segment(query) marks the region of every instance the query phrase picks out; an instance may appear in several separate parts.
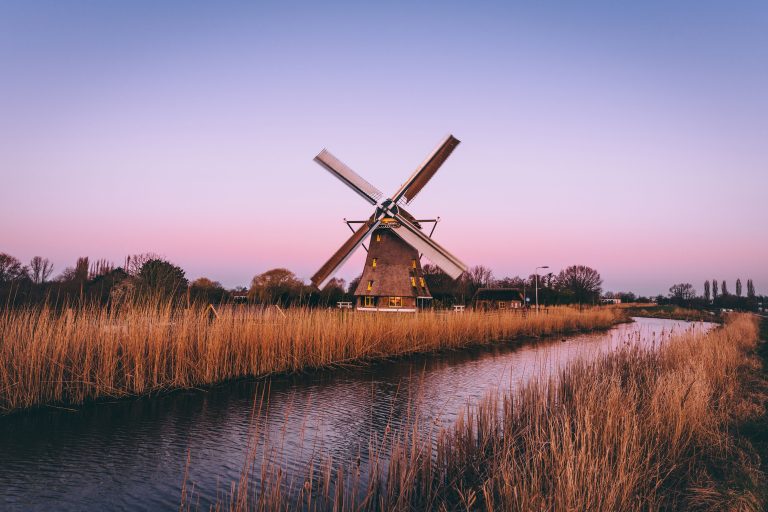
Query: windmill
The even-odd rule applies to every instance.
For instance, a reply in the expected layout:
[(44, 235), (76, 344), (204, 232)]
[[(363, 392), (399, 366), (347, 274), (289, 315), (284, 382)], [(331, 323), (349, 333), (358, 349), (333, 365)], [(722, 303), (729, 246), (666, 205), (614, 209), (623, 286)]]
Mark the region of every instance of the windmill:
[[(392, 196), (383, 200), (384, 194), (325, 149), (313, 159), (376, 208), (370, 218), (362, 221), (346, 221), (353, 233), (318, 271), (311, 279), (312, 283), (320, 289), (324, 288), (338, 270), (361, 245), (367, 250), (366, 262), (359, 285), (354, 292), (357, 310), (412, 312), (425, 301), (432, 298), (425, 282), (420, 260), (421, 255), (425, 256), (452, 278), (456, 279), (467, 269), (466, 265), (431, 238), (438, 220), (418, 220), (403, 208), (403, 203), (409, 204), (435, 174), (459, 143), (457, 139), (450, 134), (427, 158)], [(421, 223), (433, 223), (430, 235), (423, 233)], [(371, 240), (367, 248), (363, 244), (370, 236)], [(352, 225), (360, 225), (356, 230)]]

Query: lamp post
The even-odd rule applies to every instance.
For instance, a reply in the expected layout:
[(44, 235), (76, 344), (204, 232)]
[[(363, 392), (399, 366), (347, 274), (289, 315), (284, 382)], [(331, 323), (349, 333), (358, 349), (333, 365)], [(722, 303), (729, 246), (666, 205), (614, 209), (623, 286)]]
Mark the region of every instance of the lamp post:
[(536, 309), (537, 315), (539, 312), (538, 291), (538, 270), (541, 269), (548, 269), (549, 267), (545, 265), (546, 266), (542, 266), (536, 267), (535, 272), (536, 290), (535, 294), (536, 300)]

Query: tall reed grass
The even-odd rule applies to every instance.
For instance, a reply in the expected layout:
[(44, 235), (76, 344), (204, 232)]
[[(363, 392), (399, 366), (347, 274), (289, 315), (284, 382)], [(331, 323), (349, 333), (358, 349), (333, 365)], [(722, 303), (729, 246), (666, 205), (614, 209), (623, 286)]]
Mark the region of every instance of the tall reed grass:
[(602, 309), (577, 310), (570, 308), (551, 308), (546, 315), (466, 312), (462, 314), (430, 312), (416, 314), (366, 313), (332, 310), (291, 309), (284, 312), (243, 307), (224, 307), (215, 318), (202, 307), (178, 308), (167, 303), (154, 301), (109, 309), (98, 306), (86, 306), (58, 311), (48, 307), (3, 310), (0, 314), (0, 412), (52, 403), (78, 404), (91, 399), (145, 394), (169, 389), (205, 385), (246, 376), (257, 376), (344, 364), (352, 362), (531, 336), (542, 336), (609, 327), (622, 319), (619, 312)]
[[(305, 483), (287, 491), (278, 468), (253, 463), (256, 451), (228, 495), (213, 506), (215, 510), (245, 511), (254, 510), (469, 510), (527, 511), (534, 510), (625, 511), (664, 510), (765, 510), (764, 476), (758, 472), (759, 464), (735, 434), (734, 426), (749, 416), (765, 412), (751, 394), (744, 376), (754, 372), (756, 361), (752, 353), (757, 339), (757, 325), (750, 315), (735, 315), (722, 327), (705, 334), (688, 333), (664, 343), (659, 349), (627, 348), (591, 361), (572, 364), (553, 379), (535, 379), (521, 389), (494, 393), (465, 413), (454, 426), (424, 440), (422, 426), (415, 425), (372, 449), (387, 452), (386, 465), (372, 467), (367, 478), (361, 478), (359, 466), (329, 462), (308, 469)], [(191, 509), (192, 500), (185, 491), (181, 509)]]

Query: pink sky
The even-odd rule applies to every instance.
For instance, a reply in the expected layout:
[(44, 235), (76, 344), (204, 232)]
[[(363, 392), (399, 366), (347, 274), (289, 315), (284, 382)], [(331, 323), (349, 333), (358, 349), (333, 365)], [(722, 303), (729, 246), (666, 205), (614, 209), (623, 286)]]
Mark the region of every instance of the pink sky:
[[(52, 258), (59, 272), (83, 255), (121, 262), (126, 254), (153, 250), (183, 267), (191, 278), (206, 276), (230, 286), (247, 285), (254, 274), (281, 265), (308, 279), (349, 233), (341, 218), (365, 218), (372, 209), (311, 160), (324, 146), (386, 193), (392, 192), (443, 137), (451, 132), (463, 142), (409, 210), (421, 217), (442, 216), (435, 238), (467, 263), (489, 265), (498, 277), (531, 274), (538, 265), (586, 264), (601, 271), (605, 289), (664, 294), (674, 282), (691, 282), (700, 293), (705, 279), (754, 279), (759, 293), (768, 293), (768, 200), (768, 39), (766, 7), (758, 3), (727, 8), (649, 5), (544, 8), (457, 4), (441, 13), (404, 5), (339, 8), (306, 6), (301, 17), (277, 5), (189, 7), (185, 4), (81, 7), (61, 11), (53, 4), (0, 6), (0, 63), (6, 71), (0, 85), (0, 249), (27, 261), (36, 254)], [(360, 273), (361, 253), (341, 271), (344, 278)]]

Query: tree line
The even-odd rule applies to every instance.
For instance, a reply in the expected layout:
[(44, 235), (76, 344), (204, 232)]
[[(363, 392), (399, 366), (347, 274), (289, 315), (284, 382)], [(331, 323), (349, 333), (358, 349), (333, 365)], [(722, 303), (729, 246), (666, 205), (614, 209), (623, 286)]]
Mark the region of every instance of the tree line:
[(672, 285), (669, 289), (668, 297), (657, 296), (657, 301), (661, 303), (669, 303), (687, 307), (735, 309), (749, 311), (755, 311), (764, 304), (765, 297), (757, 296), (753, 280), (747, 278), (746, 285), (746, 294), (743, 288), (741, 279), (739, 277), (735, 283), (735, 293), (730, 292), (726, 280), (721, 281), (716, 279), (705, 281), (703, 295), (698, 295), (693, 285), (689, 283), (680, 283)]
[[(577, 303), (592, 304), (599, 302), (602, 283), (600, 275), (595, 269), (581, 265), (575, 265), (564, 269), (558, 274), (531, 275), (525, 278), (519, 276), (496, 279), (490, 269), (481, 265), (472, 267), (457, 279), (453, 279), (433, 264), (426, 264), (423, 268), (425, 280), (433, 298), (433, 305), (437, 307), (448, 307), (458, 304), (469, 304), (477, 291), (482, 288), (515, 288), (524, 293), (527, 299), (533, 302), (537, 284), (540, 305)], [(280, 268), (267, 271), (254, 277), (248, 290), (248, 298), (256, 302), (289, 305), (301, 304), (334, 305), (340, 301), (352, 301), (361, 276), (356, 277), (348, 283), (343, 279), (335, 278), (321, 291), (307, 285), (288, 269)]]
[[(36, 255), (27, 265), (7, 253), (0, 253), (0, 295), (7, 304), (94, 302), (111, 304), (152, 294), (180, 301), (214, 303), (237, 301), (288, 306), (328, 307), (342, 301), (352, 301), (360, 276), (347, 283), (344, 279), (334, 278), (322, 291), (306, 284), (287, 268), (275, 268), (254, 276), (249, 286), (226, 289), (217, 281), (204, 277), (189, 281), (183, 269), (152, 252), (127, 256), (121, 267), (106, 260), (91, 260), (87, 257), (78, 258), (74, 266), (66, 268), (52, 280), (54, 265), (47, 259)], [(539, 304), (594, 304), (599, 302), (603, 280), (596, 270), (583, 265), (572, 265), (556, 273), (496, 278), (490, 268), (480, 265), (474, 266), (457, 279), (452, 279), (435, 265), (425, 264), (424, 275), (437, 308), (470, 303), (479, 288), (515, 288), (524, 293), (527, 300), (532, 303), (538, 286)]]

